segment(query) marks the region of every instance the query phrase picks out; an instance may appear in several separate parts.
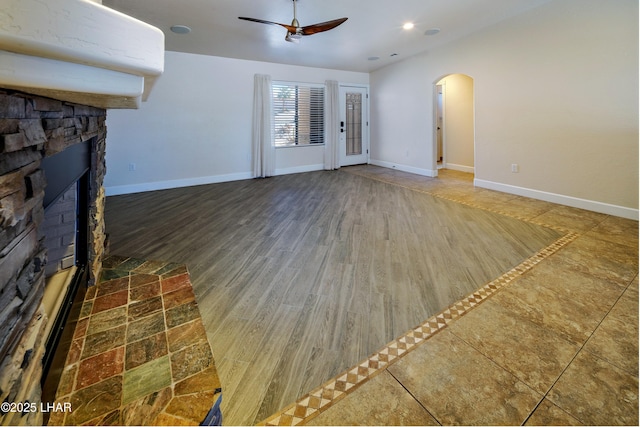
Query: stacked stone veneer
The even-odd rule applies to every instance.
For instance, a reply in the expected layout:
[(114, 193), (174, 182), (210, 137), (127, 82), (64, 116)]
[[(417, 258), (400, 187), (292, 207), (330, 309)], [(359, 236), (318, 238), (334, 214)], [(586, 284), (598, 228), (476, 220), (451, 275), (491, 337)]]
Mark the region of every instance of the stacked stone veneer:
[[(104, 190), (102, 185), (105, 171), (106, 110), (0, 89), (0, 401), (40, 403), (42, 367), (41, 360), (45, 350), (44, 323), (44, 311), (41, 304), (45, 282), (45, 266), (47, 262), (47, 250), (44, 244), (44, 227), (40, 227), (44, 217), (43, 201), (46, 177), (40, 166), (43, 158), (57, 153), (72, 145), (89, 140), (91, 145), (89, 212), (89, 285), (94, 284), (100, 273), (105, 241), (104, 224)], [(0, 413), (0, 423), (13, 425), (20, 424), (38, 425), (42, 423), (42, 415), (38, 411), (25, 413)]]

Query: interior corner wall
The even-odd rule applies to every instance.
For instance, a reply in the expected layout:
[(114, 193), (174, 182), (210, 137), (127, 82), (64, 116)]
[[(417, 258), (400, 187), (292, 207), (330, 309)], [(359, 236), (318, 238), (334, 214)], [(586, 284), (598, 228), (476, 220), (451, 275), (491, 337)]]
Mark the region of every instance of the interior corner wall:
[[(555, 195), (566, 202), (583, 201), (595, 210), (608, 207), (619, 208), (625, 216), (638, 216), (638, 3), (634, 0), (555, 0), (467, 37), (371, 73), (370, 87), (372, 95), (371, 132), (372, 162), (398, 163), (414, 169), (430, 170), (435, 168), (433, 94), (435, 83), (442, 77), (452, 73), (466, 74), (474, 78), (475, 100), (475, 181), (502, 189), (524, 192), (536, 196)], [(512, 173), (510, 167), (514, 162), (520, 166), (520, 173)]]
[[(322, 83), (329, 79), (347, 83), (369, 84), (369, 74), (326, 69), (312, 68), (167, 51), (165, 55), (165, 71), (155, 84), (147, 102), (143, 102), (139, 110), (109, 110), (107, 117), (107, 174), (104, 181), (107, 195), (122, 194), (251, 178), (251, 142), (254, 74), (268, 74), (275, 80)], [(324, 163), (322, 147), (299, 147), (276, 150), (276, 173), (291, 173), (322, 168)]]

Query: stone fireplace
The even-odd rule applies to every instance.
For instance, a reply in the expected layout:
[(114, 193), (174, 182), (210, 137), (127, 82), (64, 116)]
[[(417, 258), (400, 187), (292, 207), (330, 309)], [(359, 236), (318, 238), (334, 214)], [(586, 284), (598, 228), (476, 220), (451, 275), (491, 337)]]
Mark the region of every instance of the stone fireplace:
[[(49, 319), (42, 304), (46, 279), (67, 264), (77, 265), (80, 269), (87, 268), (83, 287), (93, 285), (100, 274), (105, 244), (103, 211), (104, 195), (102, 183), (105, 172), (106, 113), (104, 109), (80, 105), (7, 90), (0, 90), (0, 222), (2, 229), (0, 237), (0, 358), (2, 365), (0, 376), (0, 399), (10, 402), (40, 402), (39, 385), (42, 379), (42, 362), (48, 339), (46, 332), (55, 323), (56, 313)], [(87, 217), (73, 223), (72, 235), (77, 235), (78, 224), (85, 224), (87, 243), (74, 242), (74, 248), (82, 251), (70, 262), (63, 247), (53, 269), (47, 275), (48, 252), (56, 253), (56, 249), (46, 249), (45, 241), (65, 239), (64, 234), (58, 235), (60, 230), (45, 224), (45, 199), (52, 198), (64, 201), (64, 196), (79, 192), (64, 188), (61, 195), (47, 192), (47, 183), (61, 180), (55, 169), (43, 167), (47, 160), (73, 151), (82, 146), (87, 147), (87, 168), (83, 180), (71, 178), (70, 188), (86, 186), (86, 197), (79, 198), (86, 205), (79, 209)], [(12, 413), (0, 414), (5, 424), (39, 424), (43, 420), (30, 418), (40, 413)], [(64, 289), (53, 294), (55, 300), (58, 296), (74, 298)], [(49, 353), (53, 353), (53, 344), (49, 341)], [(68, 223), (61, 228), (69, 231)], [(74, 212), (77, 204), (74, 197)]]
[[(99, 0), (5, 0), (0, 11), (0, 166), (0, 401), (15, 405), (0, 411), (0, 425), (37, 425), (43, 423), (43, 413), (40, 409), (43, 376), (53, 356), (76, 289), (82, 291), (94, 285), (100, 276), (105, 248), (103, 209), (105, 196), (102, 184), (105, 173), (106, 115), (109, 108), (137, 108), (147, 96), (164, 65), (164, 34), (156, 28), (102, 6)], [(68, 268), (75, 271), (57, 288), (47, 279)]]

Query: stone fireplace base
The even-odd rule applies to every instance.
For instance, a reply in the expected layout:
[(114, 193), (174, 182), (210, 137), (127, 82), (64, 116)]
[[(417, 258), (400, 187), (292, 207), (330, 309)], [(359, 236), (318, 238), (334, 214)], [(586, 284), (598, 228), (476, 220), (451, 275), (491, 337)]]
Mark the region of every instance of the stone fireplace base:
[[(45, 191), (48, 178), (41, 167), (43, 159), (87, 140), (90, 145), (88, 207), (87, 229), (90, 240), (87, 244), (88, 279), (86, 285), (93, 285), (100, 274), (105, 241), (103, 211), (104, 201), (103, 181), (105, 169), (106, 110), (35, 96), (11, 90), (0, 89), (0, 401), (16, 403), (26, 400), (40, 406), (42, 363), (47, 338), (44, 332), (46, 318), (42, 304), (45, 277), (44, 270), (47, 260), (47, 251), (43, 242), (45, 237), (39, 227), (43, 220)], [(40, 424), (42, 418), (36, 419), (37, 413), (0, 412), (0, 424)]]

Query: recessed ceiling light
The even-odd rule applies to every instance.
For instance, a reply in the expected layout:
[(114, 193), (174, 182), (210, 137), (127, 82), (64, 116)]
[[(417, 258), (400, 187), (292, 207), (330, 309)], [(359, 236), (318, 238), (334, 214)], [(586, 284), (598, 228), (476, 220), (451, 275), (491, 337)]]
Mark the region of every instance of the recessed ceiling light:
[(410, 30), (414, 28), (414, 23), (410, 22), (408, 22), (403, 25), (403, 29), (408, 30)]
[(369, 59), (367, 60), (371, 61), (375, 61), (381, 58), (377, 56), (371, 56), (367, 58)]
[(440, 31), (440, 29), (438, 28), (434, 28), (426, 30), (424, 34), (428, 36), (430, 36), (438, 34)]
[(179, 25), (173, 25), (175, 26), (171, 26), (170, 29), (171, 31), (177, 34), (187, 34), (191, 32), (191, 28), (187, 27), (189, 26)]

